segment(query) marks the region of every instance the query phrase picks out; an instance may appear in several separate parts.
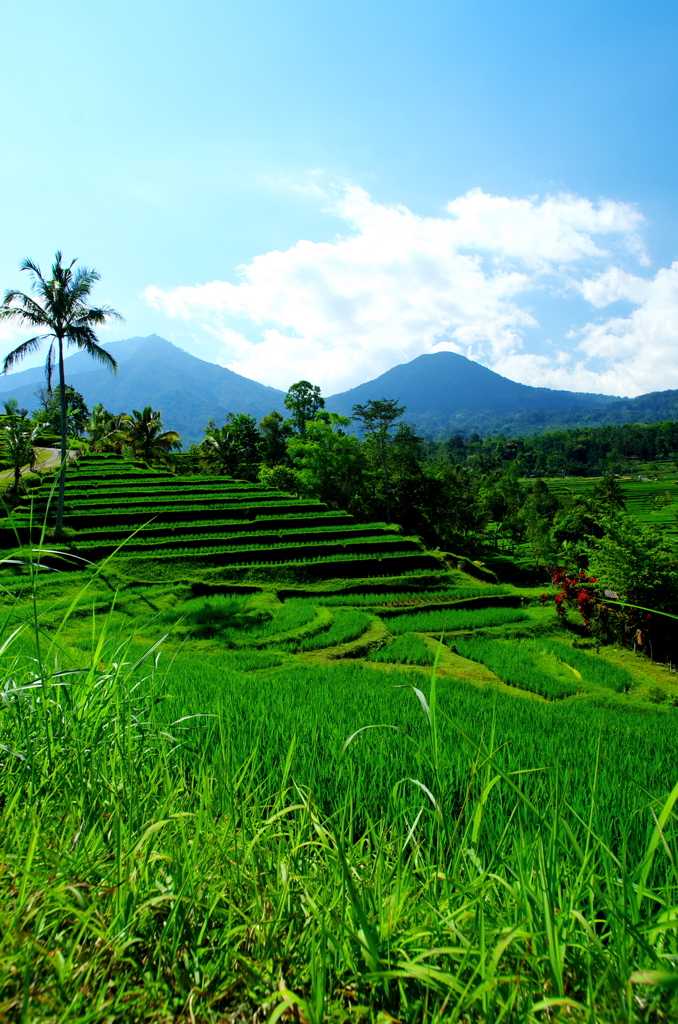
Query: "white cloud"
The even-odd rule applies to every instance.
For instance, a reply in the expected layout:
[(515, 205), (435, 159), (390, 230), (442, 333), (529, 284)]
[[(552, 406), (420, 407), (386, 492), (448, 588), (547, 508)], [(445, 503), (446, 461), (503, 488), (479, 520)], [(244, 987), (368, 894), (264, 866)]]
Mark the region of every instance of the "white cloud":
[[(607, 390), (605, 372), (586, 366), (591, 355), (616, 362), (622, 350), (613, 351), (612, 338), (624, 338), (625, 352), (633, 348), (630, 333), (649, 329), (646, 320), (626, 329), (622, 320), (585, 326), (578, 364), (573, 366), (568, 351), (549, 356), (522, 351), (526, 330), (539, 327), (528, 302), (529, 293), (573, 291), (598, 307), (620, 298), (647, 305), (659, 276), (652, 283), (610, 264), (614, 253), (631, 252), (645, 262), (640, 232), (645, 220), (635, 207), (607, 199), (596, 203), (566, 193), (541, 200), (491, 196), (476, 188), (448, 204), (446, 216), (422, 217), (401, 206), (387, 206), (376, 202), (360, 188), (349, 185), (330, 198), (332, 212), (347, 222), (347, 234), (330, 242), (300, 241), (288, 250), (264, 253), (238, 269), (239, 284), (217, 280), (208, 284), (179, 287), (168, 292), (152, 285), (144, 293), (148, 303), (170, 315), (199, 323), (223, 344), (223, 361), (238, 373), (283, 388), (302, 376), (320, 383), (326, 393), (343, 390), (423, 353), (445, 349), (461, 352), (519, 380), (576, 390)], [(611, 373), (609, 381), (628, 380), (628, 375)]]
[(590, 282), (582, 282), (582, 291), (593, 305), (602, 306), (623, 298), (638, 305), (628, 316), (614, 316), (604, 320), (590, 322), (573, 334), (579, 340), (574, 352), (559, 352), (552, 358), (541, 355), (517, 353), (496, 363), (493, 368), (504, 375), (528, 383), (563, 389), (633, 396), (657, 390), (678, 389), (678, 261), (668, 268), (661, 268), (652, 280), (638, 278), (614, 268)]
[(646, 279), (633, 275), (614, 266), (593, 278), (582, 280), (579, 286), (584, 297), (591, 305), (600, 308), (618, 300), (627, 300), (634, 303), (641, 303), (645, 301), (651, 284)]
[(587, 199), (567, 194), (549, 197), (540, 203), (535, 199), (518, 199), (485, 194), (479, 189), (475, 189), (447, 204), (447, 210), (455, 217), (453, 237), (457, 245), (491, 252), (500, 257), (518, 260), (528, 267), (546, 269), (555, 264), (570, 263), (586, 257), (606, 256), (606, 250), (600, 248), (591, 237), (595, 234), (621, 234), (634, 249), (640, 245), (638, 233), (645, 220), (634, 206), (607, 200), (594, 204)]

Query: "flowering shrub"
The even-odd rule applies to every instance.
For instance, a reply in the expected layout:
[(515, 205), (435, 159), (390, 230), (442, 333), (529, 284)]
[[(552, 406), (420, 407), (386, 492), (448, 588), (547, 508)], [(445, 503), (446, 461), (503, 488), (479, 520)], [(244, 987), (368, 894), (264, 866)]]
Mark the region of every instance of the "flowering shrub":
[(589, 577), (583, 572), (576, 574), (563, 567), (554, 567), (551, 571), (553, 584), (560, 589), (555, 598), (555, 604), (558, 615), (564, 617), (568, 607), (576, 607), (587, 625), (589, 626), (597, 598), (596, 577)]

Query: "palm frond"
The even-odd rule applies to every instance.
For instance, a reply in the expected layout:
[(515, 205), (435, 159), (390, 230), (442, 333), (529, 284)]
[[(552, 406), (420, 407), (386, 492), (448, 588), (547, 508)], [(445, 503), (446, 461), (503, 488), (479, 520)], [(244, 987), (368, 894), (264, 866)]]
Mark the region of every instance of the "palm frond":
[[(48, 326), (53, 327), (52, 319), (49, 313), (37, 302), (30, 296), (18, 291), (7, 291), (0, 309), (0, 318), (5, 319), (16, 320), (34, 326)], [(16, 301), (17, 305), (11, 305)]]
[(100, 278), (99, 272), (93, 269), (82, 267), (77, 270), (72, 276), (69, 289), (76, 301), (81, 301), (89, 295), (93, 286)]
[(86, 351), (90, 356), (109, 368), (115, 374), (117, 374), (118, 365), (116, 360), (109, 353), (96, 342), (94, 334), (90, 327), (83, 326), (79, 326), (70, 328), (66, 338), (68, 343)]
[(85, 307), (75, 316), (74, 320), (75, 324), (86, 323), (100, 325), (105, 323), (110, 319), (124, 321), (124, 317), (110, 306), (105, 306), (101, 307)]
[(38, 348), (47, 335), (41, 335), (28, 340), (18, 346), (4, 358), (2, 374), (6, 374), (12, 366), (21, 361), (24, 357)]
[(33, 278), (35, 284), (41, 283), (44, 285), (46, 284), (39, 265), (29, 258), (25, 258), (20, 265), (20, 271), (27, 270)]

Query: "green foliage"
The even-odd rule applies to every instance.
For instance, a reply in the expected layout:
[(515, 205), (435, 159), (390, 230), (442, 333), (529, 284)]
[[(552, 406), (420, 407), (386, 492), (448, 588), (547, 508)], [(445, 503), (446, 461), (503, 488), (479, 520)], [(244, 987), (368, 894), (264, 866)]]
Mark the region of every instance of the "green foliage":
[(347, 434), (345, 428), (350, 425), (350, 420), (337, 414), (318, 412), (315, 419), (306, 421), (304, 434), (291, 438), (288, 444), (289, 454), (295, 466), (296, 476), (302, 493), (309, 497), (315, 497), (336, 507), (351, 509), (360, 496), (363, 488), (364, 467), (359, 443), (355, 436)]
[(370, 400), (363, 405), (359, 404), (354, 405), (352, 418), (359, 423), (367, 439), (375, 449), (380, 465), (383, 480), (386, 516), (387, 523), (391, 521), (390, 486), (388, 450), (393, 440), (391, 430), (394, 424), (405, 412), (405, 406), (398, 406), (396, 400), (383, 398), (379, 400)]
[(369, 661), (380, 663), (395, 663), (407, 665), (432, 666), (435, 661), (435, 656), (426, 645), (423, 637), (410, 633), (406, 633), (370, 655)]
[(302, 380), (292, 385), (284, 398), (284, 406), (292, 413), (291, 420), (293, 425), (303, 437), (306, 433), (306, 424), (314, 419), (317, 413), (324, 409), (325, 402), (321, 395), (321, 389), (316, 385), (312, 385), (309, 381)]
[(8, 415), (0, 427), (0, 456), (4, 458), (14, 474), (13, 488), (15, 495), (19, 492), (21, 485), (21, 470), (26, 467), (34, 468), (37, 458), (35, 443), (40, 428), (24, 417), (17, 415)]
[(624, 497), (624, 493), (621, 482), (612, 475), (608, 473), (601, 478), (594, 489), (593, 494), (594, 500), (606, 506), (611, 510), (616, 508), (621, 509), (626, 509), (626, 504)]
[[(641, 526), (629, 517), (618, 517), (609, 522), (606, 534), (597, 540), (589, 555), (589, 572), (597, 578), (602, 589), (616, 595), (623, 601), (660, 612), (675, 612), (678, 602), (678, 555), (674, 547), (655, 529)], [(605, 639), (610, 633), (630, 643), (639, 631), (648, 630), (657, 658), (675, 649), (675, 621), (634, 609), (620, 611), (601, 609), (596, 627)]]
[[(599, 709), (583, 702), (522, 700), (441, 674), (433, 687), (423, 672), (343, 661), (312, 666), (294, 655), (220, 650), (216, 644), (191, 638), (169, 658), (159, 651), (149, 608), (139, 620), (129, 615), (150, 602), (156, 611), (186, 591), (135, 590), (115, 597), (94, 579), (78, 596), (49, 576), (35, 585), (37, 628), (30, 629), (31, 591), (8, 612), (0, 641), (24, 626), (0, 652), (5, 698), (0, 724), (3, 827), (0, 837), (0, 922), (4, 1012), (13, 1020), (25, 1007), (32, 1020), (171, 1020), (187, 1014), (198, 1024), (296, 1014), (307, 1022), (392, 1019), (416, 1022), (530, 1020), (559, 1014), (580, 1021), (673, 1020), (676, 1016), (676, 884), (675, 751), (678, 716), (657, 706)], [(285, 609), (262, 597), (236, 599), (238, 613), (271, 611), (274, 620)]]
[[(42, 429), (59, 435), (61, 428), (61, 387), (57, 386), (52, 391), (45, 388), (38, 389), (42, 407), (33, 414), (35, 420), (40, 424)], [(82, 395), (69, 385), (64, 388), (67, 408), (66, 417), (66, 429), (68, 438), (78, 438), (87, 430), (90, 413)]]
[[(663, 422), (649, 423), (640, 415), (635, 421), (616, 425), (576, 427), (572, 429), (559, 429), (535, 422), (531, 425), (527, 419), (522, 429), (512, 429), (510, 437), (501, 431), (501, 425), (488, 423), (484, 440), (477, 433), (465, 436), (458, 434), (448, 440), (439, 442), (437, 447), (455, 463), (481, 466), (484, 473), (516, 461), (522, 476), (609, 476), (619, 472), (630, 473), (638, 462), (674, 458), (678, 452), (678, 423), (675, 418), (665, 417)], [(586, 414), (578, 414), (578, 418), (584, 419)]]
[(474, 639), (455, 641), (455, 647), (462, 656), (481, 663), (489, 668), (508, 685), (529, 691), (550, 700), (562, 699), (576, 694), (579, 690), (574, 682), (557, 678), (553, 673), (545, 671), (536, 665), (533, 655), (527, 645), (515, 642), (509, 643), (500, 640)]
[(388, 619), (388, 627), (391, 632), (400, 634), (412, 631), (439, 634), (493, 627), (524, 622), (528, 617), (525, 612), (511, 608), (453, 609), (447, 608), (443, 610), (429, 610), (416, 613), (399, 615)]
[(266, 470), (285, 465), (288, 461), (287, 452), (287, 442), (293, 432), (292, 425), (284, 420), (281, 414), (274, 410), (262, 418), (259, 424), (259, 430), (261, 437), (261, 449), (263, 464)]
[(160, 410), (154, 411), (149, 405), (142, 410), (133, 410), (133, 415), (124, 417), (121, 425), (125, 440), (130, 446), (135, 456), (150, 465), (154, 460), (166, 458), (171, 452), (181, 446), (179, 435), (175, 431), (163, 429)]
[(262, 444), (262, 437), (257, 429), (255, 419), (247, 414), (237, 414), (229, 413), (223, 426), (219, 428), (212, 419), (208, 423), (200, 450), (203, 462), (216, 473), (237, 476), (252, 480), (256, 479)]
[(89, 444), (89, 450), (95, 452), (120, 452), (124, 439), (124, 427), (126, 419), (124, 414), (114, 415), (107, 411), (101, 403), (92, 408), (91, 413), (84, 426)]

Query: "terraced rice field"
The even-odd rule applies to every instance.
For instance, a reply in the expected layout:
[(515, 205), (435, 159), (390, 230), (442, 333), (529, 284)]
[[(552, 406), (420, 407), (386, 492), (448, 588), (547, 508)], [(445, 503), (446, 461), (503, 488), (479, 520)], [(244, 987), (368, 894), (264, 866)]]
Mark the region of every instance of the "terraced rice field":
[[(655, 479), (633, 479), (621, 478), (620, 483), (627, 510), (645, 525), (654, 526), (671, 535), (678, 536), (678, 474), (674, 473)], [(595, 478), (573, 478), (563, 479), (551, 479), (547, 481), (550, 490), (557, 495), (567, 493), (591, 495), (599, 480)]]
[[(81, 457), (67, 475), (64, 522), (68, 535), (67, 551), (79, 559), (95, 563), (109, 557), (122, 545), (115, 572), (123, 579), (153, 582), (202, 578), (213, 584), (270, 576), (272, 568), (277, 575), (314, 578), (353, 575), (352, 562), (363, 562), (361, 575), (380, 577), (425, 569), (440, 571), (445, 567), (425, 551), (418, 539), (404, 537), (399, 530), (383, 524), (358, 525), (350, 515), (330, 510), (321, 502), (301, 499), (264, 486), (226, 477), (205, 476), (179, 477), (138, 464), (130, 465), (110, 456), (90, 455)], [(45, 517), (49, 521), (54, 502), (50, 481), (32, 495), (32, 507), (18, 510), (12, 519), (22, 539), (35, 538)], [(15, 540), (11, 525), (0, 523), (0, 539), (8, 548)]]
[[(628, 651), (596, 648), (538, 599), (541, 590), (483, 583), (443, 563), (388, 526), (364, 527), (317, 504), (224, 478), (202, 483), (89, 459), (72, 475), (66, 500), (70, 550), (92, 560), (77, 571), (0, 570), (6, 598), (0, 638), (4, 704), (0, 725), (3, 825), (0, 847), (1, 1018), (87, 1021), (92, 1024), (134, 1020), (342, 1022), (571, 1021), (668, 1022), (677, 1019), (678, 916), (675, 751), (678, 738), (678, 676)], [(19, 526), (25, 542), (32, 531), (27, 511)], [(41, 493), (32, 512), (37, 519), (46, 505)]]

